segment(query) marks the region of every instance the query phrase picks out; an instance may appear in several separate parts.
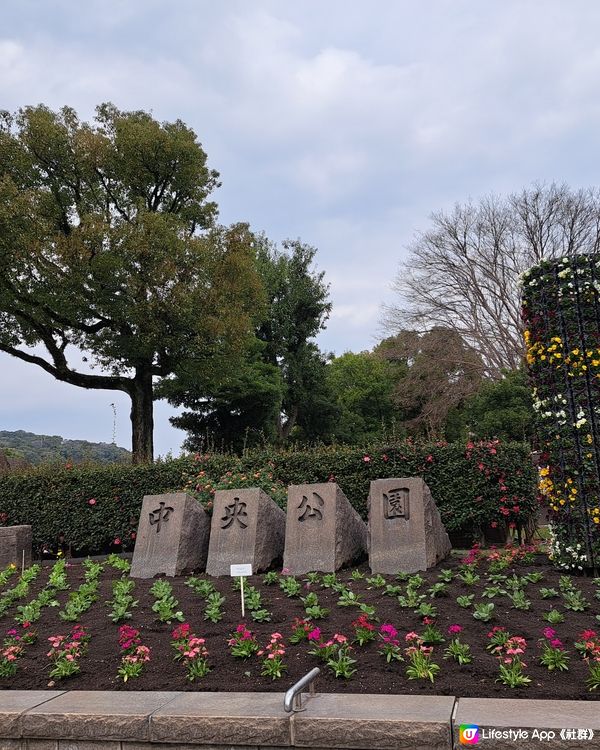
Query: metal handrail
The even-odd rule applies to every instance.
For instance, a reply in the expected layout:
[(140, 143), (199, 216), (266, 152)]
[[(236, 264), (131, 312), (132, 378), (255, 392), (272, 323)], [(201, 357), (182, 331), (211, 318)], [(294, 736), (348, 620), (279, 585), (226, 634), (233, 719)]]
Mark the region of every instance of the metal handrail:
[(314, 682), (320, 673), (320, 669), (315, 667), (292, 686), (287, 691), (284, 698), (284, 710), (287, 712), (296, 712), (305, 710), (302, 704), (302, 691), (307, 685), (311, 696), (315, 696), (315, 691)]

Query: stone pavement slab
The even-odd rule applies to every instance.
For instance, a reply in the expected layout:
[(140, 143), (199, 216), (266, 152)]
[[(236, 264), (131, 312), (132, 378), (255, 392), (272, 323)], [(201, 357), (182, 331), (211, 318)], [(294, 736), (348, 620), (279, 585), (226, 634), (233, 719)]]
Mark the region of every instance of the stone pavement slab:
[[(561, 747), (570, 750), (595, 750), (600, 747), (600, 704), (596, 701), (537, 700), (515, 699), (460, 698), (453, 724), (454, 748), (464, 747), (459, 740), (459, 729), (461, 725), (473, 724), (479, 726), (480, 734), (478, 747), (496, 750), (506, 750), (520, 747), (535, 748), (542, 750), (556, 750)], [(579, 730), (590, 729), (594, 732), (593, 740), (570, 736), (564, 738), (560, 736), (561, 730)], [(523, 735), (519, 738), (495, 734), (487, 737), (482, 736), (494, 729), (504, 733), (511, 729), (527, 731), (527, 738)], [(554, 731), (554, 737), (534, 736), (534, 730), (542, 731), (547, 730)]]
[(218, 745), (290, 746), (290, 716), (283, 711), (283, 694), (273, 693), (182, 693), (174, 700), (155, 712), (150, 720), (150, 734), (152, 742), (163, 742), (196, 743)]
[(179, 693), (174, 692), (150, 692), (134, 691), (120, 692), (98, 691), (72, 691), (61, 695), (28, 711), (21, 719), (22, 736), (34, 738), (97, 740), (149, 740), (149, 718), (153, 713), (173, 700)]
[(293, 745), (302, 747), (367, 748), (374, 750), (447, 750), (451, 747), (451, 719), (455, 698), (441, 696), (334, 694), (317, 694), (316, 698), (307, 698), (305, 711), (293, 715)]
[(5, 691), (0, 691), (0, 737), (9, 738), (21, 737), (20, 718), (25, 712), (62, 695), (65, 691), (21, 690), (7, 690)]

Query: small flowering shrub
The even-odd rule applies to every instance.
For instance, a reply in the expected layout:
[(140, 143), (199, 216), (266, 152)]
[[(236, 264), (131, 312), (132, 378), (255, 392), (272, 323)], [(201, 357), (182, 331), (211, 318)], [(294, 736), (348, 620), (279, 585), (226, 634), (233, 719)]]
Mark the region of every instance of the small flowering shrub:
[(286, 653), (283, 637), (280, 633), (276, 632), (271, 635), (268, 643), (265, 648), (257, 652), (257, 656), (263, 656), (261, 674), (272, 679), (277, 679), (282, 677), (287, 670), (287, 666), (283, 662)]
[(457, 624), (453, 624), (448, 627), (447, 633), (452, 637), (450, 643), (445, 651), (445, 658), (451, 658), (458, 662), (459, 665), (469, 664), (473, 660), (470, 647), (469, 645), (461, 642), (459, 637), (463, 627)]
[(496, 681), (500, 682), (512, 688), (527, 686), (532, 680), (522, 672), (527, 665), (521, 657), (525, 652), (527, 645), (526, 640), (519, 636), (512, 636), (504, 628), (496, 627), (487, 635), (490, 641), (487, 647), (499, 660), (499, 676)]
[(408, 679), (428, 679), (433, 683), (436, 675), (440, 669), (439, 665), (432, 661), (433, 646), (425, 646), (422, 638), (415, 632), (409, 632), (405, 637), (406, 646), (404, 651), (409, 663), (406, 672)]
[(323, 640), (320, 628), (317, 627), (308, 634), (308, 640), (314, 644), (309, 653), (316, 656), (328, 666), (334, 673), (336, 677), (340, 677), (349, 678), (356, 670), (351, 666), (356, 662), (351, 657), (349, 652), (353, 649), (345, 635), (336, 633), (332, 638), (327, 641)]
[(28, 625), (20, 633), (15, 627), (8, 630), (2, 644), (0, 652), (0, 677), (11, 677), (15, 675), (17, 671), (17, 659), (23, 655), (25, 647), (35, 642), (37, 638), (37, 632)]
[(79, 659), (86, 654), (90, 636), (81, 625), (75, 625), (68, 635), (56, 635), (48, 638), (52, 649), (46, 654), (51, 660), (53, 665), (50, 671), (50, 677), (58, 679), (62, 679), (70, 677), (79, 673), (80, 671)]
[(205, 639), (197, 637), (191, 630), (191, 626), (186, 622), (173, 629), (171, 645), (175, 649), (176, 653), (175, 659), (183, 662), (186, 669), (186, 676), (189, 681), (204, 677), (210, 670), (207, 659), (208, 657), (208, 651), (205, 645)]
[(585, 683), (590, 691), (597, 690), (600, 686), (600, 636), (593, 630), (589, 629), (580, 633), (579, 638), (580, 640), (575, 643), (575, 648), (589, 667), (589, 673)]
[(595, 253), (542, 262), (523, 274), (523, 315), (527, 362), (533, 391), (537, 438), (541, 454), (539, 469), (539, 489), (546, 502), (551, 518), (550, 556), (557, 566), (567, 570), (596, 569), (600, 560), (600, 434), (598, 427), (600, 411), (600, 254)]
[(308, 634), (313, 631), (314, 625), (310, 619), (295, 617), (291, 626), (292, 630), (292, 634), (289, 639), (290, 643), (295, 645), (303, 641), (308, 640)]
[(133, 677), (139, 677), (142, 673), (144, 668), (144, 664), (150, 660), (151, 649), (141, 643), (140, 632), (139, 630), (129, 625), (122, 625), (119, 629), (119, 645), (121, 652), (121, 662), (117, 674), (126, 682)]
[(237, 626), (235, 633), (231, 634), (228, 643), (232, 657), (247, 659), (259, 650), (259, 645), (257, 639), (243, 622)]
[(550, 671), (555, 670), (564, 671), (568, 670), (569, 657), (561, 640), (556, 637), (556, 632), (552, 627), (547, 627), (542, 630), (543, 637), (539, 642), (542, 652), (540, 658), (540, 663), (545, 666)]
[(361, 646), (365, 645), (367, 643), (376, 639), (377, 635), (375, 626), (369, 619), (368, 615), (364, 614), (360, 614), (352, 624), (355, 635), (354, 642)]
[(391, 624), (385, 623), (380, 626), (378, 634), (380, 641), (380, 648), (378, 653), (384, 656), (389, 664), (392, 660), (403, 661), (402, 652), (397, 629)]

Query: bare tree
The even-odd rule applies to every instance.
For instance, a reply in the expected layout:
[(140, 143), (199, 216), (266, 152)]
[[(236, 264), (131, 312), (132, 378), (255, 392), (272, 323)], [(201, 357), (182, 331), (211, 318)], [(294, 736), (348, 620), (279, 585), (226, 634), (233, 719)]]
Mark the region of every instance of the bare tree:
[(455, 330), (481, 356), (491, 377), (499, 377), (502, 369), (515, 369), (522, 361), (524, 348), (521, 328), (519, 275), (542, 259), (598, 250), (600, 243), (600, 193), (594, 189), (573, 191), (567, 185), (538, 185), (507, 197), (492, 196), (481, 199), (478, 203), (457, 204), (450, 213), (440, 212), (432, 214), (430, 229), (418, 235), (408, 248), (408, 258), (402, 265), (393, 287), (402, 299), (386, 310), (385, 325), (392, 332), (408, 328), (423, 332), (439, 326)]

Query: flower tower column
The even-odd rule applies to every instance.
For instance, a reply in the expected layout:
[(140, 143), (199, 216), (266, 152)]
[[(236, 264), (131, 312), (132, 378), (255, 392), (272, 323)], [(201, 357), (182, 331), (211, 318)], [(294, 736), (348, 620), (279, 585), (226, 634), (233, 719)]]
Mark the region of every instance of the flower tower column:
[(551, 557), (559, 567), (566, 569), (598, 571), (600, 559), (600, 253), (565, 257), (559, 260), (544, 261), (522, 274), (524, 332), (528, 370), (533, 391), (538, 447), (541, 452), (539, 487), (549, 510), (551, 537)]

